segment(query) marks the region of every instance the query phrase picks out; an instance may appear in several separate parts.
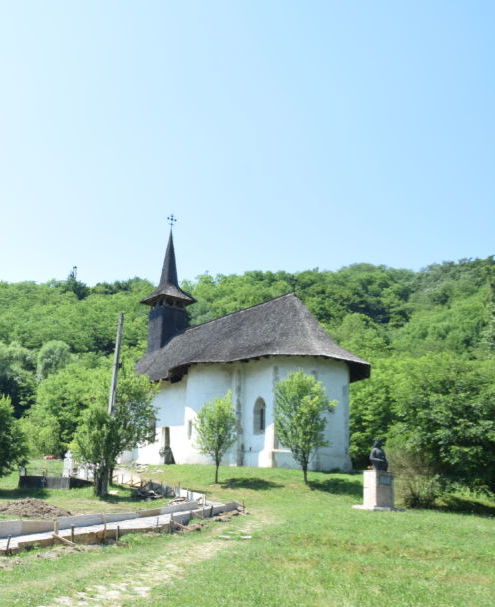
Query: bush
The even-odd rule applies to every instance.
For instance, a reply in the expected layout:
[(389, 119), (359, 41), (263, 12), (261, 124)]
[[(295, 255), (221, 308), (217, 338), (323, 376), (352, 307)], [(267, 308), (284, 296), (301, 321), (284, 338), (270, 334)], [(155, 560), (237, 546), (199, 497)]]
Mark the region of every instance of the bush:
[(390, 442), (388, 449), (388, 457), (390, 465), (390, 470), (396, 477), (396, 490), (398, 500), (409, 508), (432, 508), (445, 489), (440, 475), (434, 473), (433, 468), (423, 455), (402, 445), (397, 445)]
[(400, 480), (399, 487), (399, 499), (407, 508), (431, 508), (435, 506), (436, 502), (441, 496), (443, 491), (439, 475), (428, 476), (421, 474), (410, 474), (409, 476)]

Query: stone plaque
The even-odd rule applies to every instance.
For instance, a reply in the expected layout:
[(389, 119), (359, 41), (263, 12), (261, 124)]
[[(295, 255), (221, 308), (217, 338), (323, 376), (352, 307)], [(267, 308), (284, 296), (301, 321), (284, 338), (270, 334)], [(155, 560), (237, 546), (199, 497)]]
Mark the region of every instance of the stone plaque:
[(382, 485), (391, 485), (392, 483), (392, 478), (390, 474), (380, 474), (379, 477), (379, 484)]

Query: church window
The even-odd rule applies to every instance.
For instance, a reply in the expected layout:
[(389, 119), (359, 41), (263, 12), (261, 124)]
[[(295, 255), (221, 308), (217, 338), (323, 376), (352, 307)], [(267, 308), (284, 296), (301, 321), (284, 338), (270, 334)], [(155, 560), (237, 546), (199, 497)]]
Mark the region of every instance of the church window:
[(192, 420), (189, 420), (187, 426), (187, 434), (188, 440), (191, 440), (192, 436), (193, 424)]
[(265, 432), (266, 418), (266, 406), (264, 401), (262, 398), (258, 398), (255, 403), (253, 414), (253, 430), (255, 434), (262, 434)]

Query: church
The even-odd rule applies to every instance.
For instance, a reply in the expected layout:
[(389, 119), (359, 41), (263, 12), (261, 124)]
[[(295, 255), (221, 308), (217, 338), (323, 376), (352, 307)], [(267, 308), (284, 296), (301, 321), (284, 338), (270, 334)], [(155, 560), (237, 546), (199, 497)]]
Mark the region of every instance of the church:
[(123, 455), (122, 461), (146, 464), (177, 463), (211, 463), (207, 457), (200, 454), (195, 445), (195, 419), (204, 403), (231, 391), (237, 418), (237, 440), (221, 461), (225, 465), (300, 468), (287, 449), (278, 442), (274, 429), (274, 389), (277, 382), (296, 370), (311, 374), (324, 384), (328, 398), (338, 404), (327, 415), (326, 437), (329, 446), (318, 449), (309, 466), (311, 470), (350, 470), (349, 444), (349, 383), (370, 377), (370, 364), (336, 344), (295, 294), (291, 293), (196, 326), (188, 327), (186, 307), (195, 303), (195, 299), (179, 287), (173, 239), (171, 229), (158, 287), (140, 303), (149, 306), (148, 335), (148, 350), (136, 367), (137, 371), (148, 376), (150, 381), (160, 383), (154, 403), (157, 410), (157, 428), (156, 441)]

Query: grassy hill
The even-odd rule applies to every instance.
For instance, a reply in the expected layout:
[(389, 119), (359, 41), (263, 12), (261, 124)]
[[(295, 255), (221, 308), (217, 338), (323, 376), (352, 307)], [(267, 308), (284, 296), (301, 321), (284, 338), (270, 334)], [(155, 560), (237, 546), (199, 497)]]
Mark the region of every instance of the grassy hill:
[[(450, 482), (460, 482), (473, 487), (495, 489), (495, 382), (495, 258), (436, 263), (418, 272), (360, 263), (332, 272), (315, 269), (296, 273), (251, 271), (240, 275), (203, 275), (181, 285), (198, 300), (189, 310), (191, 324), (197, 324), (294, 290), (336, 342), (373, 363), (372, 379), (351, 386), (351, 457), (356, 468), (366, 465), (370, 446), (375, 436), (398, 437), (410, 450), (427, 454), (434, 472)], [(148, 282), (137, 278), (92, 286), (83, 285), (72, 272), (65, 281), (51, 281), (45, 284), (0, 282), (0, 393), (11, 398), (16, 417), (24, 417), (23, 427), (30, 439), (31, 454), (64, 453), (88, 404), (96, 399), (91, 387), (108, 380), (118, 312), (125, 312), (124, 356), (130, 367), (145, 349), (147, 330), (147, 308), (138, 302), (154, 287)]]
[[(221, 468), (221, 485), (212, 485), (213, 468), (209, 466), (169, 466), (150, 469), (146, 474), (172, 484), (204, 491), (218, 499), (244, 501), (250, 514), (238, 517), (229, 523), (209, 523), (202, 532), (176, 536), (126, 536), (126, 547), (109, 546), (80, 553), (64, 552), (56, 559), (39, 558), (42, 552), (26, 553), (18, 559), (22, 564), (0, 572), (0, 602), (1, 606), (104, 605), (134, 607), (174, 605), (212, 607), (226, 606), (265, 607), (285, 606), (408, 607), (434, 606), (457, 607), (492, 607), (495, 594), (493, 523), (494, 503), (485, 507), (492, 516), (418, 510), (401, 513), (377, 513), (353, 510), (351, 506), (362, 501), (361, 475), (310, 473), (310, 486), (304, 486), (301, 471), (276, 469)], [(67, 498), (67, 492), (50, 491), (47, 498), (54, 503)], [(10, 490), (5, 478), (1, 497), (7, 498)]]

